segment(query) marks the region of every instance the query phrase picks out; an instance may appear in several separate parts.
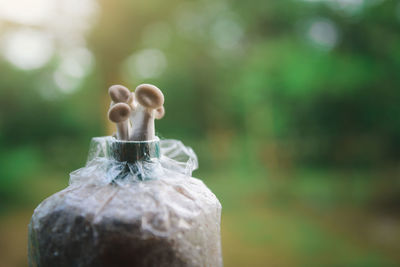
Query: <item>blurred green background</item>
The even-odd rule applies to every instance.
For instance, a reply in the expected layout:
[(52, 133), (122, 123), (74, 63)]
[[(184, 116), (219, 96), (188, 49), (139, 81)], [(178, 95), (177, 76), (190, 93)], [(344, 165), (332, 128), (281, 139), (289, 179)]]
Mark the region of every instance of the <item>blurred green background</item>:
[(222, 246), (225, 266), (400, 266), (400, 2), (393, 0), (258, 0), (248, 1), (203, 0), (199, 1), (125, 0), (0, 0), (0, 267), (27, 266), (27, 225), (34, 209), (43, 199), (67, 186), (69, 172), (84, 166), (91, 137), (111, 134), (114, 128), (106, 119), (109, 100), (106, 89), (113, 84), (123, 84), (133, 90), (139, 83), (155, 83), (166, 95), (166, 117), (155, 124), (160, 137), (179, 139), (195, 149), (199, 157), (200, 169), (193, 174), (201, 178), (219, 198), (223, 206), (222, 223)]

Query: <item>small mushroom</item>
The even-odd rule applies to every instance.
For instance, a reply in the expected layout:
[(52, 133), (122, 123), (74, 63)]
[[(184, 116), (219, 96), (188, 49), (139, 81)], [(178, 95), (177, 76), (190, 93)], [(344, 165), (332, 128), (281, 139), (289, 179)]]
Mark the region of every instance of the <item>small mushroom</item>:
[(128, 140), (129, 138), (129, 123), (128, 119), (130, 115), (131, 111), (131, 107), (128, 104), (124, 103), (115, 103), (110, 109), (108, 113), (108, 118), (109, 116), (110, 121), (116, 123), (117, 131), (117, 139), (122, 140)]
[(124, 102), (127, 103), (129, 98), (131, 97), (131, 93), (129, 89), (121, 85), (114, 85), (110, 87), (108, 91), (111, 98), (114, 103), (120, 103)]
[[(108, 91), (110, 96), (112, 100), (110, 107), (109, 116), (111, 111), (111, 110), (116, 104), (120, 103), (124, 103), (128, 105), (132, 111), (134, 108), (134, 94), (127, 88), (121, 85), (114, 85), (110, 87)], [(123, 121), (119, 121), (117, 125), (117, 135), (116, 133), (117, 138), (123, 140), (127, 140), (129, 137), (130, 132), (131, 128), (128, 120), (129, 116)], [(117, 115), (113, 115), (115, 119)], [(117, 110), (121, 109), (120, 106)], [(111, 120), (114, 122), (116, 121)]]
[(164, 96), (160, 89), (153, 85), (147, 84), (141, 84), (136, 88), (135, 93), (135, 99), (137, 103), (132, 112), (130, 117), (132, 125), (132, 132), (129, 139), (133, 141), (142, 141), (153, 140), (155, 137), (154, 119), (161, 119), (164, 115), (165, 111), (163, 106), (164, 102)]
[(155, 119), (159, 119), (163, 118), (165, 114), (165, 110), (164, 106), (161, 107), (156, 109), (155, 112)]

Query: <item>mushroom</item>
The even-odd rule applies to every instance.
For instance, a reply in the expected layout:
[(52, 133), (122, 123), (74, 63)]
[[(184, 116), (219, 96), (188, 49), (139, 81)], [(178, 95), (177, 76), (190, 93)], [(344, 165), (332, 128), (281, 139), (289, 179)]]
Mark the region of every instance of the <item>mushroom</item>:
[(136, 88), (135, 93), (135, 105), (132, 111), (130, 116), (132, 127), (132, 132), (130, 135), (129, 139), (133, 141), (144, 141), (153, 140), (155, 137), (154, 119), (160, 119), (164, 116), (165, 112), (163, 105), (164, 103), (164, 96), (160, 89), (153, 85), (149, 84), (141, 84)]
[(131, 107), (128, 104), (124, 103), (115, 103), (110, 109), (108, 113), (108, 118), (109, 116), (110, 121), (116, 123), (117, 131), (117, 139), (122, 140), (128, 140), (129, 136), (129, 128), (128, 119), (130, 115), (131, 111)]
[(120, 103), (124, 102), (126, 103), (131, 96), (131, 93), (129, 89), (121, 85), (114, 85), (110, 87), (108, 91), (111, 98), (114, 103)]
[[(109, 118), (112, 122), (116, 123), (117, 128), (117, 132), (116, 137), (121, 140), (129, 140), (130, 127), (128, 118), (131, 111), (134, 107), (134, 94), (127, 88), (121, 85), (112, 85), (108, 91), (110, 96), (112, 100), (110, 107), (109, 114)], [(130, 109), (127, 117), (125, 117), (125, 111), (127, 113), (126, 106), (122, 107), (120, 104), (114, 111), (113, 107), (119, 103), (127, 104)], [(122, 118), (126, 118), (123, 121)]]

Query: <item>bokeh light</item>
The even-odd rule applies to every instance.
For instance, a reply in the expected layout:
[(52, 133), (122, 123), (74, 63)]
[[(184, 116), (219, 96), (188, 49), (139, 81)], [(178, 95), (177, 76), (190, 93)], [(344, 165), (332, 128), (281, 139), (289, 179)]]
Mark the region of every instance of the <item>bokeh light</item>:
[(18, 29), (20, 30), (11, 31), (3, 35), (3, 42), (2, 51), (5, 58), (12, 64), (21, 69), (28, 70), (43, 67), (51, 58), (54, 52), (54, 44), (50, 35), (40, 31), (28, 29)]

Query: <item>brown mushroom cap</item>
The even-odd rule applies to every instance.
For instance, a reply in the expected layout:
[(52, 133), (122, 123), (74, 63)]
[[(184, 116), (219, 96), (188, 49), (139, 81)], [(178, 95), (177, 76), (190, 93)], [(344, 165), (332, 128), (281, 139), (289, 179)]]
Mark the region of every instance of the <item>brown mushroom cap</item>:
[(109, 120), (115, 123), (123, 122), (124, 121), (128, 119), (131, 112), (131, 109), (129, 105), (125, 103), (118, 103), (113, 106), (110, 109), (108, 113)]
[(160, 106), (162, 107), (156, 109), (155, 112), (155, 117), (156, 119), (160, 119), (164, 117), (165, 113), (165, 109), (164, 106)]
[(110, 87), (108, 91), (111, 98), (113, 102), (118, 103), (123, 102), (127, 102), (131, 95), (131, 93), (129, 89), (121, 85), (114, 85)]
[(157, 109), (158, 108), (162, 107), (164, 103), (164, 96), (160, 89), (153, 85), (149, 84), (141, 84), (136, 88), (135, 93), (136, 98), (139, 103), (143, 106), (147, 108)]

